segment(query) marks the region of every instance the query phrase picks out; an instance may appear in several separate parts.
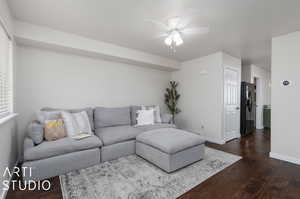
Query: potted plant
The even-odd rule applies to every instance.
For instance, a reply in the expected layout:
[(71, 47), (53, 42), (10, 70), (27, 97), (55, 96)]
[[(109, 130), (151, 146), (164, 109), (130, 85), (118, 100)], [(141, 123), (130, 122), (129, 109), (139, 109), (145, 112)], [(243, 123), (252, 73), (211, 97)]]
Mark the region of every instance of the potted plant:
[(178, 82), (174, 81), (170, 81), (170, 87), (166, 89), (165, 98), (165, 103), (167, 106), (169, 111), (172, 116), (172, 121), (174, 125), (175, 123), (175, 118), (176, 114), (180, 113), (181, 111), (177, 106), (180, 95), (177, 90)]

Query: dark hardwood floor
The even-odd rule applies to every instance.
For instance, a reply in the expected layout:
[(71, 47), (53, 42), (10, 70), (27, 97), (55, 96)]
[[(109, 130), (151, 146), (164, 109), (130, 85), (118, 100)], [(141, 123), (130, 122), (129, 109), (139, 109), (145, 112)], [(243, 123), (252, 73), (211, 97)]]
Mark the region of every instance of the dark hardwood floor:
[[(222, 145), (207, 143), (207, 146), (220, 150), (242, 156), (241, 160), (205, 181), (180, 197), (180, 199), (254, 199), (300, 199), (300, 166), (269, 158), (270, 144), (270, 132), (266, 130), (262, 131), (258, 131), (252, 135), (237, 139)], [(51, 190), (47, 192), (39, 191), (30, 191), (10, 190), (7, 196), (8, 199), (58, 199), (62, 198), (60, 186), (58, 177), (51, 178), (52, 186)]]

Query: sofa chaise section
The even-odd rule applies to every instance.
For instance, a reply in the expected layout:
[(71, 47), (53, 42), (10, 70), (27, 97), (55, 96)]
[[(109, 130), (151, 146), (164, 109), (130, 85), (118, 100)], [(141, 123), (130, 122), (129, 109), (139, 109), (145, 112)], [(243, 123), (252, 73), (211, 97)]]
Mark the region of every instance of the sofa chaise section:
[(102, 140), (103, 144), (101, 148), (101, 160), (102, 162), (111, 160), (128, 155), (135, 154), (136, 152), (136, 137), (143, 132), (150, 130), (162, 128), (175, 128), (175, 125), (164, 123), (142, 126), (136, 126), (135, 117), (136, 110), (140, 108), (139, 106), (130, 106), (132, 107), (109, 108), (99, 107), (95, 108), (94, 114), (95, 134)]
[(133, 128), (136, 128), (143, 132), (144, 132), (157, 129), (168, 128), (176, 128), (176, 125), (175, 124), (163, 123), (155, 123), (157, 124), (149, 125), (137, 126)]
[(136, 141), (136, 154), (147, 160), (167, 172), (172, 172), (202, 159), (203, 159), (205, 150), (204, 143), (205, 141), (200, 138), (200, 136), (189, 132), (177, 129), (171, 128), (163, 128), (145, 132), (137, 136)]

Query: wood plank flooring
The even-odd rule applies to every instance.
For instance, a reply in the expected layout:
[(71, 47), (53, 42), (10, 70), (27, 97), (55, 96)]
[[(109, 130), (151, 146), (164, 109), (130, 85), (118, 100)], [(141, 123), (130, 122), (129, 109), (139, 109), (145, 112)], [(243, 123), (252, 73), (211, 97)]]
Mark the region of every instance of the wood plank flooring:
[[(248, 136), (237, 139), (222, 145), (207, 143), (207, 146), (220, 150), (242, 156), (243, 159), (210, 178), (205, 181), (188, 192), (182, 195), (179, 199), (264, 199), (300, 199), (300, 166), (285, 162), (269, 158), (270, 144), (270, 132), (267, 130), (262, 130)], [(32, 191), (10, 190), (7, 196), (8, 199), (60, 199), (62, 198), (59, 180), (58, 176), (50, 179), (52, 184), (51, 190), (47, 192), (41, 191)]]

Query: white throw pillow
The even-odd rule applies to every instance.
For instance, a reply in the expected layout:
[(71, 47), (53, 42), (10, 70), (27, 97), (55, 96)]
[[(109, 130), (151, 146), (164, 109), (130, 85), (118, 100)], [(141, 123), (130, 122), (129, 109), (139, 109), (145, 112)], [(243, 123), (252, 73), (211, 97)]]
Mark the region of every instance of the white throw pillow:
[(88, 116), (85, 110), (81, 112), (76, 113), (62, 112), (61, 114), (64, 121), (65, 127), (66, 128), (68, 137), (73, 137), (78, 135), (79, 134), (83, 133), (92, 134), (91, 128)]
[(155, 105), (151, 106), (142, 106), (142, 110), (148, 110), (153, 109), (154, 111), (154, 122), (157, 123), (162, 123), (160, 111), (160, 107), (158, 105)]
[(154, 110), (152, 109), (148, 110), (138, 110), (137, 113), (137, 125), (135, 126), (151, 125), (155, 124), (154, 123)]

